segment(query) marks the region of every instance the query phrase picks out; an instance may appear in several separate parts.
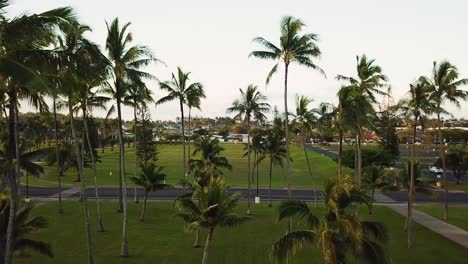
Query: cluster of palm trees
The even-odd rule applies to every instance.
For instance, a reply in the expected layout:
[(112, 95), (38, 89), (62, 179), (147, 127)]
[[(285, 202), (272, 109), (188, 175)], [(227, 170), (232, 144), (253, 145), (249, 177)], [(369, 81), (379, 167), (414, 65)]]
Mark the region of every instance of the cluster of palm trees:
[[(115, 99), (119, 124), (119, 144), (123, 146), (122, 116), (121, 111), (122, 105), (131, 105), (135, 110), (135, 123), (137, 110), (144, 107), (150, 99), (150, 93), (144, 83), (144, 79), (156, 79), (141, 69), (155, 60), (149, 48), (139, 45), (131, 46), (132, 34), (128, 32), (129, 23), (120, 26), (118, 18), (107, 25), (108, 33), (105, 46), (106, 55), (99, 49), (98, 45), (87, 39), (84, 34), (90, 30), (89, 26), (80, 24), (71, 8), (58, 8), (39, 14), (25, 14), (12, 18), (5, 17), (4, 9), (10, 4), (5, 0), (0, 3), (1, 12), (2, 42), (1, 69), (2, 83), (1, 88), (3, 109), (8, 109), (9, 142), (5, 162), (2, 169), (8, 185), (11, 205), (5, 243), (5, 263), (11, 263), (13, 248), (13, 233), (19, 201), (19, 188), (18, 184), (20, 172), (28, 165), (20, 161), (20, 140), (17, 127), (19, 103), (24, 99), (42, 112), (48, 112), (49, 108), (45, 102), (45, 97), (51, 97), (54, 118), (56, 159), (61, 160), (60, 153), (65, 143), (63, 138), (59, 137), (57, 126), (57, 111), (61, 106), (68, 110), (75, 158), (78, 168), (82, 197), (88, 248), (88, 263), (94, 263), (89, 212), (87, 201), (82, 156), (85, 148), (89, 149), (92, 164), (98, 214), (98, 231), (105, 231), (99, 201), (94, 151), (89, 134), (88, 122), (94, 108), (104, 108), (106, 102)], [(125, 155), (124, 148), (120, 147), (120, 177), (121, 193), (118, 211), (123, 211), (123, 223), (121, 256), (128, 257), (127, 228), (127, 215), (125, 165), (124, 161)], [(76, 119), (80, 115), (84, 125), (84, 138), (80, 144), (76, 127)], [(63, 169), (63, 162), (57, 162), (57, 179), (61, 189), (60, 179)], [(59, 196), (59, 212), (63, 213), (63, 205)]]
[[(413, 131), (412, 136), (412, 143), (416, 142), (416, 133), (418, 125), (421, 125), (424, 117), (435, 114), (437, 118), (438, 135), (437, 140), (439, 143), (439, 153), (442, 163), (443, 176), (445, 183), (444, 220), (448, 218), (448, 179), (446, 173), (446, 159), (445, 142), (442, 137), (441, 130), (441, 114), (450, 114), (443, 108), (446, 102), (453, 103), (460, 108), (460, 100), (464, 100), (468, 99), (468, 92), (459, 88), (468, 83), (468, 79), (460, 79), (457, 68), (448, 61), (443, 61), (440, 63), (434, 62), (431, 76), (420, 76), (415, 83), (410, 84), (410, 88), (407, 98), (401, 100), (398, 104), (401, 110), (402, 115), (411, 122)], [(415, 144), (411, 144), (410, 155), (408, 201), (408, 215), (406, 224), (408, 235), (408, 246), (411, 246), (411, 234), (410, 230), (412, 213), (412, 206), (416, 189), (417, 163), (415, 156)]]

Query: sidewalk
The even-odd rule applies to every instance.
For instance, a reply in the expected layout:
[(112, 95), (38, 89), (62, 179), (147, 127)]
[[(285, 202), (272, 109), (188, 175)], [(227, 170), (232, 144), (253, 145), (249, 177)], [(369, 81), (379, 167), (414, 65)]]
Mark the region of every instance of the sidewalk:
[[(413, 209), (413, 220), (418, 223), (424, 226), (434, 232), (439, 234), (444, 237), (468, 249), (468, 232), (462, 229), (447, 223), (443, 221), (433, 217), (420, 211)], [(407, 206), (403, 204), (387, 204), (385, 205), (401, 215), (406, 216), (407, 212)]]

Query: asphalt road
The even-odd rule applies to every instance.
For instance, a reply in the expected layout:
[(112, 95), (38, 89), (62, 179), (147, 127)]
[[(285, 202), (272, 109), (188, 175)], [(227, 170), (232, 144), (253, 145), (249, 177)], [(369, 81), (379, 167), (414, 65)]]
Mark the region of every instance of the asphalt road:
[[(189, 191), (187, 189), (179, 188), (174, 189), (168, 189), (149, 193), (148, 199), (153, 200), (172, 200)], [(293, 198), (306, 201), (315, 201), (315, 196), (318, 201), (322, 201), (322, 196), (321, 192), (307, 189), (294, 189), (292, 192)], [(50, 198), (58, 194), (58, 188), (52, 187), (34, 187), (30, 186), (28, 192), (30, 197), (46, 198)], [(117, 199), (119, 196), (119, 187), (101, 187), (99, 190), (99, 197), (105, 199)], [(272, 201), (288, 200), (288, 193), (287, 189), (271, 189), (271, 195)], [(230, 188), (228, 193), (240, 192), (242, 195), (242, 199), (246, 200), (248, 196), (248, 189), (242, 188)], [(259, 196), (262, 201), (267, 201), (269, 196), (269, 189), (259, 189)], [(95, 199), (95, 192), (94, 188), (89, 187), (86, 192), (88, 199)], [(132, 187), (127, 188), (127, 196), (129, 199), (133, 199), (135, 194), (133, 186)], [(67, 198), (74, 198), (78, 199), (80, 196), (80, 192), (78, 188), (73, 188), (76, 190)], [(144, 195), (143, 189), (137, 187), (137, 193), (140, 198)], [(26, 186), (22, 185), (21, 188), (21, 194), (26, 196)], [(251, 194), (252, 200), (256, 195), (256, 189), (252, 189)], [(68, 192), (74, 189), (68, 188), (64, 188), (62, 192)]]
[[(181, 195), (188, 192), (185, 188), (176, 188), (149, 193), (148, 200), (174, 200)], [(315, 196), (318, 202), (323, 202), (321, 190), (305, 189), (292, 189), (292, 198), (302, 200), (309, 202), (315, 201)], [(48, 198), (57, 197), (58, 189), (54, 187), (29, 187), (29, 196), (39, 198)], [(442, 192), (436, 192), (434, 196), (428, 196), (420, 193), (416, 194), (416, 202), (423, 203), (436, 203), (444, 201), (445, 194)], [(119, 191), (118, 187), (101, 187), (99, 190), (99, 196), (103, 199), (118, 199), (119, 195)], [(464, 192), (448, 193), (448, 199), (449, 203), (468, 203), (468, 193)], [(405, 191), (386, 193), (384, 195), (390, 198), (396, 203), (403, 203), (407, 201), (407, 195)], [(287, 189), (272, 189), (271, 194), (272, 201), (280, 201), (288, 199), (288, 193)], [(244, 188), (230, 188), (229, 193), (240, 192), (242, 196), (242, 200), (247, 200), (248, 194), (248, 190)], [(75, 190), (70, 196), (65, 198), (79, 199), (80, 193), (78, 188), (65, 188), (62, 190), (67, 192)], [(262, 202), (268, 201), (268, 189), (259, 189), (259, 196)], [(92, 188), (87, 188), (87, 196), (90, 200), (95, 198), (95, 190)], [(127, 196), (129, 200), (134, 200), (134, 188), (127, 188)], [(136, 189), (141, 200), (143, 193), (143, 189)], [(22, 186), (21, 191), (22, 195), (26, 196), (26, 187)], [(251, 194), (252, 200), (256, 195), (256, 189), (252, 189)], [(377, 202), (388, 202), (381, 200), (377, 197)]]

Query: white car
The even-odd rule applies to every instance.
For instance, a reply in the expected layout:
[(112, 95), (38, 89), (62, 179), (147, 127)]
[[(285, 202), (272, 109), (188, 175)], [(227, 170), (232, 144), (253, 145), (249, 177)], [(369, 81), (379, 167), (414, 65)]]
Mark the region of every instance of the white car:
[(442, 169), (435, 166), (429, 166), (429, 171), (434, 173), (437, 174), (442, 174), (443, 172), (443, 170)]

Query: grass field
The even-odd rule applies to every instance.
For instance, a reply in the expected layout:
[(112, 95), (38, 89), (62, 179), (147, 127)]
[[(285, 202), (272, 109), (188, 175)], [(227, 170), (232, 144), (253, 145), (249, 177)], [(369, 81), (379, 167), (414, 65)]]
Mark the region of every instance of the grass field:
[[(320, 155), (312, 151), (309, 151), (312, 168), (313, 178), (309, 177), (303, 150), (293, 146), (291, 149), (291, 157), (293, 160), (291, 169), (292, 181), (292, 185), (296, 187), (312, 187), (313, 185), (321, 187), (326, 179), (336, 174), (337, 163), (328, 158)], [(225, 171), (225, 178), (228, 183), (235, 186), (246, 186), (247, 179), (247, 158), (242, 157), (244, 152), (244, 144), (239, 144), (227, 143), (222, 145), (225, 149), (224, 154), (233, 166), (233, 171)], [(164, 144), (158, 145), (159, 157), (159, 165), (164, 166), (166, 174), (168, 175), (167, 181), (171, 184), (176, 184), (179, 179), (183, 177), (182, 164), (182, 145), (169, 145)], [(116, 147), (113, 152), (106, 148), (105, 153), (99, 153), (102, 162), (97, 164), (98, 180), (98, 185), (118, 185), (119, 150)], [(46, 171), (41, 181), (30, 178), (30, 184), (45, 186), (55, 185), (56, 177), (56, 167), (45, 166)], [(135, 161), (134, 163), (135, 156), (134, 147), (125, 148), (126, 160), (126, 171), (128, 176), (133, 176)], [(274, 167), (272, 185), (275, 187), (283, 187), (287, 186), (287, 181), (283, 176), (283, 169), (279, 167)], [(260, 165), (259, 176), (259, 182), (260, 186), (268, 186), (268, 163), (266, 160)], [(62, 181), (66, 184), (72, 184), (76, 185), (76, 171), (70, 169), (66, 174)], [(87, 182), (91, 182), (92, 176), (92, 172), (90, 168), (85, 170)], [(108, 175), (112, 170), (112, 176)]]
[[(152, 202), (148, 204), (147, 220), (143, 223), (138, 220), (140, 205), (129, 203), (129, 248), (130, 256), (127, 260), (118, 257), (120, 245), (121, 214), (115, 213), (115, 202), (103, 202), (104, 222), (106, 229), (104, 233), (92, 232), (94, 242), (96, 263), (169, 263), (173, 264), (184, 263), (200, 263), (203, 249), (192, 249), (193, 234), (186, 231), (183, 223), (178, 219), (173, 218), (174, 209), (171, 202)], [(209, 263), (269, 263), (270, 250), (273, 243), (284, 234), (287, 222), (278, 224), (275, 220), (276, 210), (263, 205), (256, 205), (253, 209), (255, 220), (235, 229), (226, 229), (220, 228), (215, 231), (214, 238), (209, 256)], [(415, 239), (413, 249), (406, 249), (406, 235), (403, 231), (404, 218), (385, 207), (377, 206), (371, 218), (365, 209), (361, 211), (366, 217), (385, 222), (389, 230), (390, 238), (388, 245), (388, 249), (393, 263), (465, 263), (468, 256), (468, 251), (419, 225), (415, 224), (414, 233)], [(45, 203), (34, 210), (34, 214), (45, 216), (49, 222), (48, 228), (32, 234), (31, 238), (40, 239), (51, 243), (56, 257), (52, 259), (32, 253), (31, 257), (16, 257), (15, 263), (19, 264), (36, 263), (58, 263), (81, 264), (86, 262), (86, 250), (84, 226), (81, 207), (78, 202), (65, 202), (65, 215), (58, 215), (56, 211), (57, 203)], [(314, 244), (312, 248), (306, 248), (289, 263), (320, 263), (320, 253)], [(94, 207), (91, 203), (92, 230), (96, 230)], [(245, 212), (245, 204), (241, 203), (238, 212)], [(206, 237), (203, 233), (202, 243)]]
[(419, 205), (415, 208), (436, 218), (444, 221), (451, 224), (468, 231), (468, 206), (464, 205), (457, 206), (452, 204), (449, 208), (449, 216), (447, 220), (442, 219), (443, 215), (443, 206), (437, 205)]

